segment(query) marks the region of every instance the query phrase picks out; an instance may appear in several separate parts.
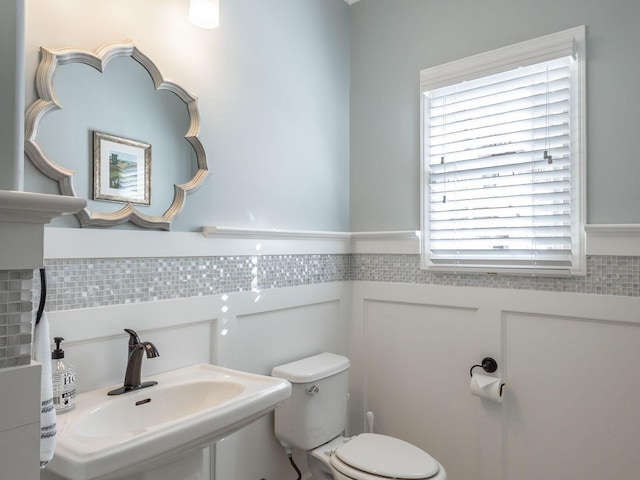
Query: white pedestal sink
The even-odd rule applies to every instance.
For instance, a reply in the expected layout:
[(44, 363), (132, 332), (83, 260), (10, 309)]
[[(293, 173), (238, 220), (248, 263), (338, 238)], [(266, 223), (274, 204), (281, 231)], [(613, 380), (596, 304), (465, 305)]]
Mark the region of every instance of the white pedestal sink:
[(78, 395), (76, 410), (58, 416), (58, 434), (55, 455), (47, 470), (68, 480), (102, 480), (115, 479), (146, 471), (179, 454), (211, 444), (271, 411), (291, 394), (291, 386), (286, 380), (242, 372), (206, 364), (200, 364), (152, 376), (144, 380), (156, 380), (158, 385), (117, 396), (107, 396), (112, 386)]

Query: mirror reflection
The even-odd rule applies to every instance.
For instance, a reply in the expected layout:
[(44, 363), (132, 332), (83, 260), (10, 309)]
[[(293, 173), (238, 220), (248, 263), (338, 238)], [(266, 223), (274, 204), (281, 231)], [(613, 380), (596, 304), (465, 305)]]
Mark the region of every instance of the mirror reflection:
[[(43, 58), (38, 71), (39, 100), (28, 109), (27, 122), (32, 124), (32, 132), (27, 125), (26, 152), (40, 171), (60, 182), (61, 193), (89, 199), (87, 208), (79, 218), (82, 225), (108, 226), (129, 221), (143, 227), (169, 229), (172, 218), (181, 210), (186, 192), (198, 187), (208, 172), (204, 152), (197, 138), (198, 118), (194, 98), (172, 82), (164, 81), (154, 65), (133, 47), (125, 44), (101, 50), (102, 55), (88, 56), (83, 52), (67, 50), (53, 51), (43, 50)], [(136, 201), (135, 187), (138, 183), (141, 192), (148, 179), (148, 201)], [(94, 137), (116, 141), (102, 142), (102, 155)], [(146, 157), (137, 145), (149, 146)], [(52, 81), (42, 81), (53, 70)], [(46, 101), (49, 88), (51, 101)]]

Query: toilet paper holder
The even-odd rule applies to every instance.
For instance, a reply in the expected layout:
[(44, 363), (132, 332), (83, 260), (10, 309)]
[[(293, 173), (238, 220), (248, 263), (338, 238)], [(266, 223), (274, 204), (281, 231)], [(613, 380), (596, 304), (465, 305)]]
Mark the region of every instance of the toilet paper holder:
[[(485, 357), (480, 364), (473, 365), (470, 369), (470, 376), (473, 377), (473, 372), (474, 368), (481, 367), (485, 372), (489, 373), (493, 373), (497, 370), (498, 366), (496, 360), (491, 357)], [(500, 396), (502, 396), (505, 384), (501, 382), (500, 389)]]
[(488, 373), (492, 373), (496, 371), (498, 367), (496, 360), (491, 357), (485, 357), (480, 364), (473, 365), (470, 370), (470, 376), (473, 376), (473, 372), (474, 368), (481, 367), (484, 371)]

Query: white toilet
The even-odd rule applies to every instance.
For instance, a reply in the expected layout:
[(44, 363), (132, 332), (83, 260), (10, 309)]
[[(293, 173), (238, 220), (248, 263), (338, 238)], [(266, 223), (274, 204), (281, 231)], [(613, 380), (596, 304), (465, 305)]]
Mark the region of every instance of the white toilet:
[(349, 361), (346, 357), (330, 353), (324, 353), (276, 367), (272, 371), (272, 376), (287, 379), (292, 385), (292, 396), (275, 409), (275, 435), (288, 452), (294, 447), (308, 452), (308, 464), (314, 480), (387, 480), (391, 479), (434, 480), (446, 480), (446, 472), (442, 465), (427, 453), (411, 444), (389, 436), (370, 433), (361, 434), (351, 438), (341, 437), (346, 424), (348, 389), (348, 375)]

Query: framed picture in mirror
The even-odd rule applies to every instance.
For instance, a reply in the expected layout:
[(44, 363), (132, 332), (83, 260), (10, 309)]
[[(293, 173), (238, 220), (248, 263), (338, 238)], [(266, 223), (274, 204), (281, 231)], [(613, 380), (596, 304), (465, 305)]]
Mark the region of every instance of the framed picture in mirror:
[(94, 131), (93, 136), (94, 176), (94, 200), (100, 200), (145, 205), (151, 205), (151, 145), (138, 141)]

